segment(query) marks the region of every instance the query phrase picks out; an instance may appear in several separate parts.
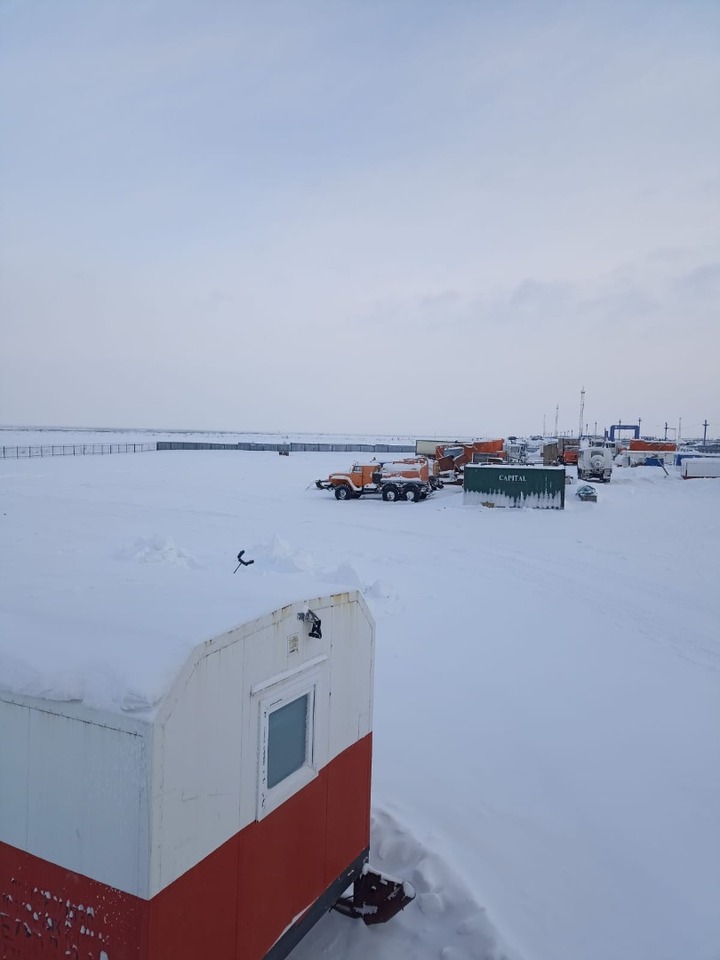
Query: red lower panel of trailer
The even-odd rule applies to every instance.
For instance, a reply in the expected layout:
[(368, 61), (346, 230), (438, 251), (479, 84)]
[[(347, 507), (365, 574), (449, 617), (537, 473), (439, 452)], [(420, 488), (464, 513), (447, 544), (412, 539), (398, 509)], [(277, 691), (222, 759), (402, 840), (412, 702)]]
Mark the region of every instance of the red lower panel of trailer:
[(369, 844), (371, 759), (371, 734), (339, 755), (321, 770), (317, 778), (261, 821), (253, 822), (148, 901), (131, 895), (0, 842), (0, 954), (4, 960), (46, 960), (55, 956), (77, 960), (197, 960), (200, 956), (236, 960), (262, 960), (273, 947), (273, 957), (285, 955), (277, 941), (306, 911), (316, 919), (323, 911), (309, 909), (317, 902), (328, 909), (345, 877), (360, 865)]

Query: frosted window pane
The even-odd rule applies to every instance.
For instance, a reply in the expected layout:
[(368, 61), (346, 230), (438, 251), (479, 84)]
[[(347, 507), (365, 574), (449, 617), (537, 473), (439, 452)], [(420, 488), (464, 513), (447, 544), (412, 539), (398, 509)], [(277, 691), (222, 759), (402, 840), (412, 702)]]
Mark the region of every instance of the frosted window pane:
[(268, 715), (268, 752), (267, 787), (272, 788), (305, 764), (307, 753), (307, 721), (309, 694), (305, 695), (283, 706)]

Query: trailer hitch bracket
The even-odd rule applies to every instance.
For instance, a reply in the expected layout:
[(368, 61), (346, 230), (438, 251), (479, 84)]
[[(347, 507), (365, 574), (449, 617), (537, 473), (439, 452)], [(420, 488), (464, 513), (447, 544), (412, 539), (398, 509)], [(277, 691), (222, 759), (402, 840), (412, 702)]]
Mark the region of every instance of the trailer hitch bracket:
[(334, 909), (351, 919), (362, 919), (366, 925), (384, 923), (391, 919), (413, 900), (416, 894), (412, 884), (381, 874), (365, 864), (362, 874), (354, 883), (351, 896), (343, 896), (334, 905)]

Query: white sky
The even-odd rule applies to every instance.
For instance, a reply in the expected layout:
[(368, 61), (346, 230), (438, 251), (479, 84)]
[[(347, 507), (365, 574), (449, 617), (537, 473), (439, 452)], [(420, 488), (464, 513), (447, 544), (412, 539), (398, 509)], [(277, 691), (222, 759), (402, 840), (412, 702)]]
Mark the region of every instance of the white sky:
[(0, 358), (0, 424), (92, 425), (244, 430), (521, 434), (553, 428), (558, 403), (560, 429), (577, 429), (580, 387), (586, 387), (586, 423), (642, 422), (646, 433), (683, 421), (682, 432), (720, 434), (718, 371), (720, 280), (720, 8), (713, 2), (445, 2), (358, 0), (238, 2), (234, 0), (4, 0), (0, 5)]

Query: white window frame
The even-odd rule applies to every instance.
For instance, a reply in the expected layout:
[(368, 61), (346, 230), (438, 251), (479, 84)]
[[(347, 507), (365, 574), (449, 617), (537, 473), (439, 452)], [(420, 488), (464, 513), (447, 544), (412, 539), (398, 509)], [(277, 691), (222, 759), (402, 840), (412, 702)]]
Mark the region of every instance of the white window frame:
[[(323, 656), (255, 686), (252, 691), (258, 731), (258, 766), (256, 819), (261, 820), (317, 777), (320, 770), (327, 761), (328, 696), (326, 675), (327, 657)], [(306, 745), (306, 760), (301, 767), (272, 787), (267, 786), (268, 769), (269, 717), (275, 711), (306, 694), (308, 698)]]

